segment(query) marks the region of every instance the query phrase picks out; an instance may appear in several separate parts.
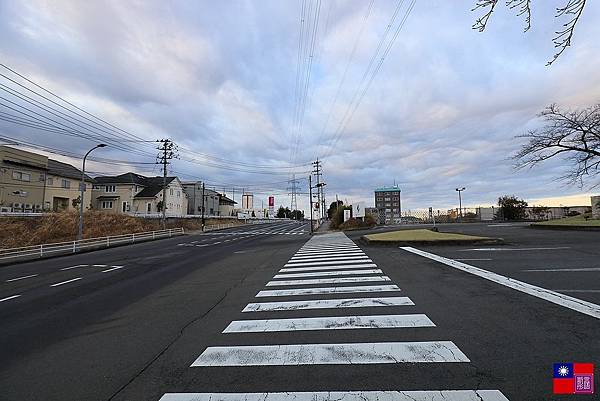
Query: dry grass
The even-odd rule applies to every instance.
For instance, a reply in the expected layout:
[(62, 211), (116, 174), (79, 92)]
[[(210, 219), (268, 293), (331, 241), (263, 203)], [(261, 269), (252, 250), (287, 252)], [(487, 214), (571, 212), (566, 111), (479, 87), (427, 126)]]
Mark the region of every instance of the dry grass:
[(402, 230), (368, 235), (364, 236), (373, 242), (401, 242), (419, 241), (436, 242), (464, 240), (485, 240), (490, 238), (451, 233), (442, 233), (424, 229), (417, 229), (413, 230)]
[(537, 222), (533, 225), (556, 226), (571, 226), (594, 227), (600, 227), (600, 219), (587, 219), (582, 215), (578, 216), (570, 217), (565, 218), (550, 220), (542, 222)]
[[(56, 242), (71, 241), (76, 239), (78, 228), (78, 214), (74, 212), (60, 212), (32, 218), (0, 218), (0, 248), (10, 248)], [(84, 238), (100, 237), (156, 230), (162, 229), (161, 221), (157, 219), (146, 219), (119, 214), (94, 211), (84, 213), (85, 225)], [(170, 219), (167, 223), (167, 228), (182, 227), (187, 230), (201, 230), (201, 219)], [(218, 223), (227, 223), (228, 222), (219, 219)], [(211, 224), (211, 220), (207, 219), (207, 224)]]

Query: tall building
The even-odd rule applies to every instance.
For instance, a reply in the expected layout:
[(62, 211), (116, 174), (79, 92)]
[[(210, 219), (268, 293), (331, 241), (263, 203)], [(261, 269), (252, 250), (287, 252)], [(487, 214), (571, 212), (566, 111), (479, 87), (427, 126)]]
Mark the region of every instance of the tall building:
[(374, 190), (375, 200), (375, 207), (379, 210), (380, 222), (387, 224), (399, 224), (401, 221), (401, 191), (399, 187), (395, 185), (396, 186), (378, 188)]

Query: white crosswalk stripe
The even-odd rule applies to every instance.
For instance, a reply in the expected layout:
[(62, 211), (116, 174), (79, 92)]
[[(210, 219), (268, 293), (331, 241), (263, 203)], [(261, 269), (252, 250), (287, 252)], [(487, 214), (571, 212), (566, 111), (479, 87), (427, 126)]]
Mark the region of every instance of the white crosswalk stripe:
[(355, 270), (330, 271), (322, 272), (312, 272), (300, 273), (282, 274), (278, 274), (273, 277), (275, 279), (283, 279), (298, 278), (307, 277), (330, 276), (357, 275), (372, 274), (377, 274), (384, 273), (379, 269), (359, 269)]
[(335, 287), (305, 288), (274, 290), (261, 290), (255, 297), (266, 297), (289, 296), (302, 296), (306, 295), (329, 294), (357, 293), (380, 292), (401, 291), (397, 285), (375, 285), (371, 286), (357, 286)]
[(358, 283), (365, 282), (372, 282), (391, 281), (389, 277), (385, 276), (369, 276), (367, 277), (355, 277), (335, 278), (313, 279), (284, 280), (278, 281), (269, 281), (266, 285), (267, 287), (278, 286), (290, 286), (303, 285), (326, 284)]
[(323, 299), (315, 300), (293, 301), (272, 302), (256, 303), (249, 303), (241, 312), (259, 312), (300, 310), (321, 309), (335, 309), (350, 308), (373, 307), (411, 306), (415, 304), (407, 297), (382, 297), (378, 298), (356, 298), (334, 299)]
[(287, 272), (315, 271), (328, 270), (337, 270), (354, 269), (371, 268), (375, 268), (378, 266), (373, 263), (358, 263), (360, 264), (340, 265), (313, 266), (306, 267), (290, 268), (284, 268), (278, 271), (282, 273)]
[(283, 267), (290, 267), (311, 266), (320, 266), (335, 265), (339, 265), (359, 263), (372, 262), (372, 260), (368, 258), (366, 259), (353, 260), (335, 261), (312, 262), (300, 262), (286, 263)]
[(435, 325), (428, 317), (422, 314), (411, 314), (407, 315), (384, 315), (362, 316), (341, 316), (329, 317), (297, 318), (233, 321), (222, 333), (264, 332), (293, 331), (318, 330), (357, 329), (374, 329), (393, 328), (416, 327), (434, 327)]

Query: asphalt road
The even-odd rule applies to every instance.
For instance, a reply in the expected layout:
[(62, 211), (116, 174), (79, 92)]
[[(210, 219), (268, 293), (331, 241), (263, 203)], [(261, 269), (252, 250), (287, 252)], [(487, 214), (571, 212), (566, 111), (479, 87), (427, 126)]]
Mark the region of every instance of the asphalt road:
[[(308, 228), (295, 223), (240, 228), (158, 241), (0, 268), (0, 317), (2, 325), (0, 400), (149, 400), (284, 399), (409, 400), (526, 400), (573, 399), (568, 396), (552, 396), (552, 362), (598, 362), (600, 319), (397, 248), (357, 246), (343, 234), (314, 236), (309, 243)], [(553, 274), (562, 274), (558, 284), (574, 289), (595, 289), (597, 271), (523, 272), (555, 266), (598, 267), (598, 233), (542, 232), (514, 226), (471, 225), (446, 227), (450, 230), (504, 236), (511, 244), (504, 251), (433, 247), (423, 250), (504, 275), (519, 275), (520, 280), (555, 290)], [(593, 291), (567, 294), (596, 303)], [(355, 232), (348, 236), (356, 240), (361, 233)]]

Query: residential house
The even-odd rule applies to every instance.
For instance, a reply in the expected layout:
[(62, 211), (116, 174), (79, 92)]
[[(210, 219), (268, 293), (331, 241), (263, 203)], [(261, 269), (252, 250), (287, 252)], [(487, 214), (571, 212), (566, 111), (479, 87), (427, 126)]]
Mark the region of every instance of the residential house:
[[(165, 181), (163, 177), (147, 177), (130, 172), (116, 176), (106, 176), (96, 177), (93, 193), (94, 207), (100, 210), (134, 214), (157, 214), (162, 212), (163, 201), (162, 196), (163, 185)], [(177, 177), (166, 177), (166, 216), (182, 216), (187, 214), (188, 203), (187, 198), (180, 181)]]
[[(79, 183), (81, 179), (81, 171), (69, 164), (50, 159), (43, 155), (6, 146), (0, 146), (0, 210), (6, 212), (40, 212), (44, 210), (65, 210), (78, 208), (79, 190)], [(84, 194), (84, 205), (89, 206), (91, 202), (91, 190), (93, 179), (86, 175), (85, 180), (87, 190)]]
[[(219, 208), (220, 204), (220, 194), (215, 191), (205, 187), (203, 192), (202, 184), (201, 180), (196, 182), (183, 182), (182, 185), (186, 194), (187, 194), (188, 202), (187, 213), (190, 215), (201, 215), (204, 207), (204, 216), (219, 216), (220, 212)], [(204, 201), (201, 200), (204, 192)]]

